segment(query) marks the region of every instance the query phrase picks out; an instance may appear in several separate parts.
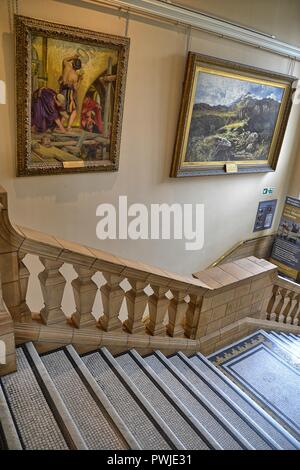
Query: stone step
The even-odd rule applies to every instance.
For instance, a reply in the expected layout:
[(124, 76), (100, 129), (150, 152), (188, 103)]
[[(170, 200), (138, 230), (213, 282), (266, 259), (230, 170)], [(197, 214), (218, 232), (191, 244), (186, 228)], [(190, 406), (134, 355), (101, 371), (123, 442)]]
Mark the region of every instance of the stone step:
[(292, 341), (283, 334), (281, 332), (269, 331), (268, 334), (279, 340), (284, 344), (288, 346), (290, 346), (294, 344), (293, 341)]
[(114, 407), (118, 412), (139, 443), (141, 448), (150, 450), (158, 449), (162, 450), (175, 449), (185, 449), (184, 446), (161, 418), (157, 412), (145, 398), (136, 386), (130, 379), (120, 366), (115, 358), (109, 352), (106, 348), (102, 348), (101, 350), (81, 357), (83, 362)]
[(0, 382), (0, 450), (22, 450), (22, 445), (12, 416), (7, 403), (2, 387)]
[(266, 412), (234, 383), (229, 379), (216, 367), (207, 359), (202, 354), (198, 353), (189, 358), (189, 359), (195, 366), (209, 378), (210, 382), (218, 387), (248, 415), (258, 426), (261, 429), (283, 450), (289, 450), (300, 449), (300, 445), (296, 439), (281, 426)]
[(146, 362), (134, 349), (129, 352), (121, 355), (116, 358), (118, 363), (144, 396), (149, 402), (177, 437), (184, 445), (186, 449), (195, 450), (223, 449), (222, 447), (197, 419), (193, 415), (170, 388), (161, 379)]
[(285, 333), (280, 333), (281, 338), (285, 340), (290, 348), (291, 346), (297, 355), (297, 352), (299, 355), (300, 351), (300, 342), (293, 338), (288, 335), (284, 334)]
[(41, 356), (42, 361), (68, 411), (80, 432), (89, 450), (124, 450), (129, 448), (129, 445), (110, 417), (105, 409), (93, 394), (87, 383), (82, 379), (77, 368), (75, 368), (66, 349), (61, 349)]
[(262, 430), (252, 418), (247, 415), (245, 411), (236, 404), (217, 384), (212, 382), (209, 376), (196, 367), (189, 358), (182, 353), (178, 353), (170, 357), (169, 360), (179, 371), (183, 375), (187, 387), (193, 386), (213, 404), (218, 410), (234, 427), (256, 450), (263, 450), (280, 449), (280, 446), (269, 437), (267, 433)]
[(283, 350), (289, 354), (292, 355), (298, 360), (300, 359), (300, 349), (299, 349), (296, 344), (295, 346), (284, 339), (274, 332), (268, 332), (264, 334), (266, 334), (268, 338), (269, 337), (271, 341), (277, 345)]
[(163, 381), (174, 392), (176, 396), (190, 411), (197, 420), (204, 425), (206, 429), (215, 439), (223, 449), (232, 450), (237, 450), (246, 449), (253, 450), (255, 449), (240, 433), (222, 414), (207, 397), (194, 387), (187, 379), (161, 352), (157, 351), (156, 353), (144, 358), (147, 363)]
[(298, 341), (291, 336), (287, 333), (281, 332), (279, 332), (280, 337), (281, 337), (288, 341), (289, 343), (298, 345)]
[(46, 369), (40, 357), (32, 343), (27, 343), (24, 347), (30, 360), (32, 368), (36, 371), (36, 376), (41, 387), (48, 402), (52, 403), (51, 408), (56, 417), (56, 419), (60, 426), (60, 428), (70, 448), (78, 450), (87, 450), (87, 446), (80, 432), (70, 414), (56, 387)]
[(69, 447), (57, 422), (47, 399), (44, 394), (37, 377), (33, 370), (24, 350), (19, 346), (16, 351), (18, 371), (1, 378), (3, 392), (13, 418), (21, 443), (23, 449), (34, 450), (67, 450)]

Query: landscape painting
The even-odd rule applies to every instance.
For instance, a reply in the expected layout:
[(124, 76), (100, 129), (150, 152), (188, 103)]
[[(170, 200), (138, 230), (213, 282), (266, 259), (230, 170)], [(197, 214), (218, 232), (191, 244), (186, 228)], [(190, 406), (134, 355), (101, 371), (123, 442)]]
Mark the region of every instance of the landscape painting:
[(275, 168), (290, 106), (291, 77), (275, 76), (271, 77), (265, 72), (251, 69), (222, 61), (222, 68), (217, 59), (205, 62), (205, 57), (190, 53), (176, 146), (175, 165), (173, 163), (172, 176), (200, 174), (225, 173), (228, 164), (237, 172), (248, 171), (269, 171)]
[[(127, 38), (119, 38), (39, 21), (30, 18), (16, 17), (17, 51), (18, 128), (19, 132), (18, 151), (18, 175), (62, 173), (84, 171), (115, 171), (118, 167), (118, 158), (128, 51), (129, 42)], [(19, 40), (25, 35), (29, 38), (28, 47), (24, 50), (24, 42)], [(21, 68), (28, 73), (20, 74)]]

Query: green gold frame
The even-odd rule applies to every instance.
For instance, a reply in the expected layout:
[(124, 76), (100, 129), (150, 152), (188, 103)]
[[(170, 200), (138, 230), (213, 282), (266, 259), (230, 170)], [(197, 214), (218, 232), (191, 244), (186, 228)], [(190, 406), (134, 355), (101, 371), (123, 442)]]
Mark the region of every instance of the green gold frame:
[[(173, 161), (170, 176), (173, 177), (194, 176), (248, 173), (275, 171), (292, 103), (293, 83), (296, 78), (224, 60), (195, 53), (189, 52), (178, 124)], [(189, 162), (185, 160), (196, 90), (197, 80), (199, 72), (204, 72), (208, 74), (220, 75), (241, 80), (282, 88), (284, 91), (278, 114), (268, 155), (265, 160), (251, 160), (209, 161)]]
[[(55, 23), (47, 22), (43, 20), (16, 15), (15, 19), (16, 43), (16, 83), (17, 105), (17, 176), (24, 176), (62, 174), (84, 172), (117, 171), (119, 166), (119, 159), (122, 123), (130, 39), (126, 37), (116, 36)], [(77, 43), (94, 47), (102, 47), (106, 50), (115, 50), (118, 58), (115, 75), (115, 86), (111, 117), (111, 129), (109, 137), (109, 148), (107, 152), (108, 158), (105, 164), (98, 161), (88, 160), (77, 163), (68, 162), (64, 165), (60, 162), (50, 164), (46, 162), (32, 162), (31, 155), (31, 97), (32, 93), (31, 78), (31, 43), (33, 35), (38, 35), (46, 38), (50, 38)]]

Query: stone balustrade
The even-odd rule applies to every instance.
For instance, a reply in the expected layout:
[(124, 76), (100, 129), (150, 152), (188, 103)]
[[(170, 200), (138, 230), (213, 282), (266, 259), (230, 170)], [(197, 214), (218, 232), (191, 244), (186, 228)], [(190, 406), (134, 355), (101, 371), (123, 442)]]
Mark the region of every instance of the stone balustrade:
[(272, 294), (268, 304), (266, 318), (269, 320), (294, 325), (300, 325), (300, 285), (282, 278), (277, 278), (274, 283), (272, 290)]
[[(15, 329), (17, 342), (33, 340), (40, 344), (41, 349), (55, 348), (60, 344), (73, 343), (82, 351), (97, 347), (101, 342), (122, 349), (141, 346), (144, 350), (168, 345), (175, 350), (196, 350), (199, 339), (204, 341), (203, 348), (219, 347), (245, 332), (244, 326), (249, 319), (276, 321), (298, 325), (299, 319), (299, 286), (279, 279), (276, 267), (267, 261), (252, 256), (215, 267), (191, 276), (182, 276), (140, 262), (124, 259), (100, 250), (81, 245), (23, 227), (11, 224), (8, 216), (7, 193), (0, 187), (0, 272), (2, 276), (3, 298)], [(38, 257), (44, 268), (38, 276), (44, 303), (40, 312), (31, 312), (27, 304), (30, 273), (23, 259), (28, 254)], [(61, 268), (65, 265), (72, 265), (77, 277), (70, 283), (74, 298), (75, 310), (71, 316), (66, 316), (61, 303), (68, 283)], [(102, 298), (102, 311), (93, 312), (97, 293)], [(101, 273), (104, 282), (100, 287), (95, 281), (95, 276)], [(2, 333), (0, 322), (0, 338)]]

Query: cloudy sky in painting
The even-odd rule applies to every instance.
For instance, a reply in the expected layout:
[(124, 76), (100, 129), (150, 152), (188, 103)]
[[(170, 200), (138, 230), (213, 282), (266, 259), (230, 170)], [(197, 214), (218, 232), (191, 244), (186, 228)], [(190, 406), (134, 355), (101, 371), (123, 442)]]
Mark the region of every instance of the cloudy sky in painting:
[(267, 85), (248, 82), (243, 80), (202, 72), (199, 72), (198, 76), (195, 99), (195, 103), (205, 103), (212, 106), (221, 105), (230, 105), (241, 97), (247, 94), (253, 95), (257, 99), (261, 99), (269, 97), (281, 103), (283, 92), (284, 89)]

